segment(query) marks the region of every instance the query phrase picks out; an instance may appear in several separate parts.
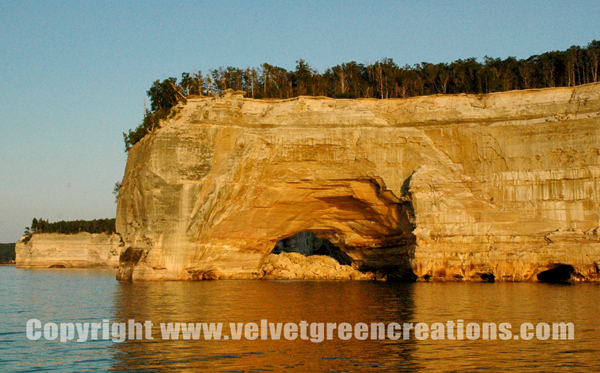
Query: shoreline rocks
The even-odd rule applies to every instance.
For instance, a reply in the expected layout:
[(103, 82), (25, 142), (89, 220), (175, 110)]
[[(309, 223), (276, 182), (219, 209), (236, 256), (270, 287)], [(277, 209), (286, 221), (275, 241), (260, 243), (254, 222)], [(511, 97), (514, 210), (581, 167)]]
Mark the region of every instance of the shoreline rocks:
[(305, 256), (298, 253), (282, 253), (280, 254), (271, 254), (266, 257), (260, 271), (262, 272), (261, 279), (270, 280), (276, 279), (281, 280), (374, 280), (376, 275), (370, 272), (364, 273), (357, 270), (348, 265), (341, 265), (334, 259), (328, 256), (318, 255)]

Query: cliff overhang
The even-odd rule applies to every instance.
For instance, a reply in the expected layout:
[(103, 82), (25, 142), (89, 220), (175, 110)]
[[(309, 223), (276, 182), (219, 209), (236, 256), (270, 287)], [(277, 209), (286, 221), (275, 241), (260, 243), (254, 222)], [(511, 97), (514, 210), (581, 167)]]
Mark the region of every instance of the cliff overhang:
[[(300, 97), (288, 100), (252, 100), (232, 91), (215, 98), (195, 98), (176, 108), (176, 115), (131, 148), (118, 202), (117, 229), (124, 239), (118, 278), (124, 280), (178, 280), (244, 278), (273, 278), (273, 256), (269, 256), (277, 242), (305, 231), (332, 243), (350, 258), (352, 268), (372, 278), (389, 276), (407, 279), (455, 281), (543, 281), (543, 272), (570, 265), (569, 280), (597, 280), (600, 260), (600, 194), (600, 83), (576, 87), (506, 92), (483, 95), (442, 95), (390, 100)], [(300, 263), (295, 272), (286, 268), (287, 278), (303, 278), (306, 272)]]

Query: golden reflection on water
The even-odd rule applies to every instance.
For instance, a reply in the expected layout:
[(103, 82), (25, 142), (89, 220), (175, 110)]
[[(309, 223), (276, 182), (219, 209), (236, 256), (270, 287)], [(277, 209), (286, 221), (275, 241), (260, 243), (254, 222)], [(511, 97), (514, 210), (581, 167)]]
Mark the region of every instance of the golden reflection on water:
[[(600, 315), (597, 303), (600, 286), (588, 284), (566, 286), (502, 283), (490, 284), (440, 283), (399, 284), (364, 282), (227, 281), (201, 282), (121, 283), (115, 296), (115, 315), (111, 321), (125, 321), (132, 318), (140, 322), (153, 321), (153, 340), (131, 341), (113, 344), (114, 371), (175, 371), (183, 369), (222, 371), (407, 371), (453, 371), (476, 370), (501, 371), (512, 369), (535, 371), (561, 370), (587, 370), (600, 367), (597, 321)], [(176, 322), (189, 323), (203, 322), (244, 323), (253, 322), (260, 324), (261, 318), (273, 322), (317, 322), (324, 323), (421, 322), (430, 323), (461, 319), (470, 322), (510, 322), (515, 333), (522, 322), (574, 322), (576, 327), (575, 341), (500, 341), (403, 340), (391, 341), (326, 340), (320, 343), (301, 340), (231, 340), (223, 341), (187, 340), (172, 341), (160, 339), (160, 323)], [(230, 331), (227, 325), (223, 333)]]

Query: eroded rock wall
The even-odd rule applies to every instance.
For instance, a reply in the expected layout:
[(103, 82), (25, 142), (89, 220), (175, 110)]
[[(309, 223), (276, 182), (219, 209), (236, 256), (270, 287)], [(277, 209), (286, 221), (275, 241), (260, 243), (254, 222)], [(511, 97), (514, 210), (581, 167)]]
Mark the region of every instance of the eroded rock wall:
[(123, 248), (123, 242), (118, 234), (92, 234), (83, 232), (75, 234), (65, 234), (49, 233), (33, 234), (30, 240), (25, 243), (23, 239), (16, 244), (16, 267), (21, 268), (93, 268), (98, 267), (115, 268), (119, 267), (119, 259), (120, 253)]
[(351, 259), (354, 269), (436, 280), (536, 280), (538, 274), (561, 264), (574, 266), (573, 279), (598, 280), (600, 259), (600, 195), (600, 84), (576, 87), (507, 92), (484, 95), (443, 95), (394, 100), (352, 100), (306, 97), (288, 100), (251, 100), (230, 91), (224, 97), (191, 99), (160, 129), (131, 148), (118, 204), (117, 229), (126, 244), (118, 277), (127, 280), (184, 280), (206, 278), (262, 278), (261, 268), (276, 242), (302, 232), (311, 232), (341, 248)]

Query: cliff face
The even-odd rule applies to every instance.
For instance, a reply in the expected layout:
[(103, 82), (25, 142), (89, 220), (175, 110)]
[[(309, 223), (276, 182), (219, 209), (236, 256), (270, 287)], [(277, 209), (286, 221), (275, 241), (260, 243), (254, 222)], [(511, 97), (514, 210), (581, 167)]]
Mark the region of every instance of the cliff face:
[(42, 233), (33, 235), (27, 243), (20, 241), (16, 244), (16, 267), (21, 268), (85, 268), (100, 267), (117, 268), (119, 264), (119, 257), (123, 244), (119, 235), (81, 233), (75, 234)]
[(118, 278), (125, 280), (184, 280), (208, 278), (261, 278), (265, 273), (261, 269), (277, 241), (308, 231), (340, 248), (356, 269), (436, 280), (490, 280), (519, 281), (536, 280), (539, 273), (557, 268), (578, 280), (598, 280), (600, 257), (600, 83), (578, 87), (506, 92), (486, 95), (443, 95), (394, 100), (352, 100), (304, 97), (284, 101), (243, 99), (243, 95), (229, 92), (222, 97), (190, 99), (165, 126), (136, 144), (130, 151), (118, 203), (117, 228), (125, 243)]

